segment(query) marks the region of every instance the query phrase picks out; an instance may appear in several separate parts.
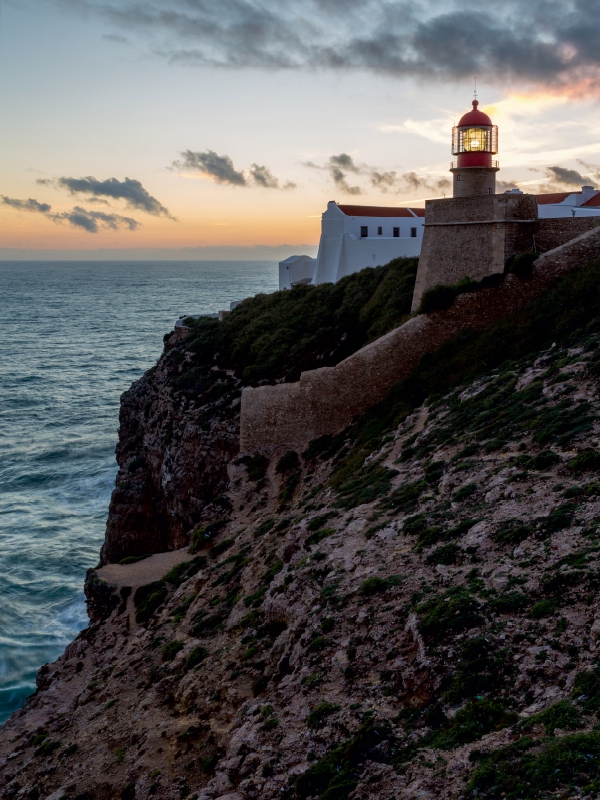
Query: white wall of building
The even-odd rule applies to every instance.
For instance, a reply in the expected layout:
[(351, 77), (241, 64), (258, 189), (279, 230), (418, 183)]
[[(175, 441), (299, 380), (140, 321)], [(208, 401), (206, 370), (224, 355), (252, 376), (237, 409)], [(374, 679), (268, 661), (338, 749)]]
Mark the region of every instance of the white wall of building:
[(318, 260), (305, 255), (293, 256), (279, 263), (279, 289), (290, 289), (294, 285), (312, 282), (315, 268)]
[[(322, 216), (322, 231), (317, 259), (311, 259), (306, 256), (293, 256), (279, 263), (279, 289), (289, 288), (296, 283), (305, 282), (310, 268), (311, 283), (337, 282), (343, 277), (365, 268), (383, 265), (398, 257), (414, 257), (419, 255), (422, 242), (424, 218), (415, 215), (394, 217), (386, 216), (350, 216), (345, 214), (335, 202), (331, 201)], [(398, 229), (399, 236), (394, 236), (394, 228)], [(368, 234), (363, 236), (365, 226)], [(407, 214), (402, 208), (399, 213)]]

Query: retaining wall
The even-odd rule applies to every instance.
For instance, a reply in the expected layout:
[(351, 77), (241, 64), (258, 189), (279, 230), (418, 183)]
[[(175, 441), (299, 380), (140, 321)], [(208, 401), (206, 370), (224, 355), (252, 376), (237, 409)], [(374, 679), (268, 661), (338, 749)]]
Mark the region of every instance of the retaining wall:
[(344, 429), (356, 415), (364, 412), (384, 397), (395, 382), (408, 376), (425, 354), (432, 351), (464, 329), (483, 330), (492, 323), (508, 316), (529, 304), (563, 274), (600, 256), (600, 229), (596, 228), (539, 257), (535, 264), (531, 280), (522, 281), (510, 274), (499, 287), (459, 296), (450, 309), (425, 315), (419, 315), (358, 351), (334, 367), (304, 372), (297, 383), (244, 389), (242, 394), (240, 446), (243, 453), (261, 450), (303, 450), (311, 440), (326, 434), (334, 434)]

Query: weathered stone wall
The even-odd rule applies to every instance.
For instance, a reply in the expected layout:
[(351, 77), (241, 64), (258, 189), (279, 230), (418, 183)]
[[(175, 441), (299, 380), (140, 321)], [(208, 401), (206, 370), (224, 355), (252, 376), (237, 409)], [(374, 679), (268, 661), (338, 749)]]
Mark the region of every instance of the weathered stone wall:
[(240, 442), (242, 451), (304, 449), (310, 440), (325, 434), (338, 432), (348, 425), (357, 414), (362, 413), (384, 397), (394, 383), (410, 374), (423, 355), (434, 350), (465, 328), (480, 330), (526, 306), (563, 274), (600, 256), (600, 228), (596, 228), (539, 257), (534, 267), (532, 278), (524, 282), (510, 274), (499, 287), (459, 296), (450, 309), (416, 317), (357, 352), (334, 367), (305, 372), (298, 383), (244, 389), (242, 396)]
[(596, 227), (600, 226), (600, 217), (567, 217), (569, 218), (547, 219), (540, 219), (536, 225), (535, 234), (535, 244), (538, 251), (547, 251), (555, 248)]
[(486, 197), (469, 197), (430, 201), (426, 202), (425, 229), (413, 300), (412, 311), (418, 310), (424, 291), (438, 284), (453, 284), (467, 276), (478, 281), (488, 275), (503, 272), (506, 261), (514, 254), (533, 249), (534, 226), (537, 220), (537, 201), (534, 195), (513, 194), (503, 194)]

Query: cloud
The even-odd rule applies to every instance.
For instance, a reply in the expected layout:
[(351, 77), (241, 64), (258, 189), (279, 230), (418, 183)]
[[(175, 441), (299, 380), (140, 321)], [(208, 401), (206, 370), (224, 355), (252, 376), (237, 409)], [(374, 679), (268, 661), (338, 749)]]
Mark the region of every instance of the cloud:
[(125, 200), (128, 207), (142, 211), (155, 216), (164, 216), (171, 217), (169, 212), (156, 198), (152, 197), (138, 180), (126, 178), (122, 182), (115, 178), (110, 178), (106, 180), (98, 180), (92, 176), (83, 178), (62, 177), (52, 181), (41, 179), (36, 182), (42, 185), (53, 185), (66, 190), (72, 195), (82, 194), (92, 198), (100, 198), (107, 197), (116, 200), (120, 199)]
[(554, 183), (581, 188), (589, 179), (577, 171), (559, 166), (547, 167), (546, 174), (547, 178)]
[(173, 62), (230, 68), (359, 70), (401, 77), (418, 76), (450, 83), (476, 74), (489, 83), (529, 83), (572, 92), (600, 92), (600, 17), (597, 0), (505, 0), (500, 4), (484, 4), (470, 0), (425, 0), (417, 4), (402, 0), (221, 0), (218, 4), (200, 0), (149, 0), (143, 4), (138, 0), (54, 0), (63, 6), (84, 14), (96, 13), (113, 26), (115, 35), (122, 36), (125, 30), (148, 40), (154, 53)]
[(45, 203), (40, 203), (36, 200), (31, 198), (27, 200), (21, 200), (7, 197), (2, 195), (1, 198), (3, 204), (19, 210), (22, 210), (32, 212), (37, 212), (45, 214), (51, 211), (51, 206)]
[(511, 181), (505, 181), (497, 179), (496, 184), (496, 192), (500, 193), (513, 190), (519, 188), (515, 182)]
[(218, 155), (215, 151), (209, 150), (202, 152), (187, 150), (181, 153), (182, 159), (173, 162), (172, 167), (179, 170), (199, 173), (208, 176), (218, 183), (238, 187), (247, 187), (251, 186), (270, 189), (291, 189), (297, 186), (288, 180), (282, 186), (278, 178), (265, 166), (253, 163), (247, 173), (236, 170), (232, 160), (228, 155)]
[(357, 164), (351, 156), (345, 153), (341, 153), (330, 157), (326, 165), (318, 165), (312, 162), (305, 162), (303, 166), (328, 171), (336, 187), (345, 194), (355, 195), (364, 194), (364, 187), (349, 184), (348, 175), (362, 176), (370, 183), (372, 187), (384, 193), (391, 192), (398, 194), (405, 194), (417, 192), (439, 193), (450, 188), (452, 183), (445, 177), (438, 179), (420, 176), (414, 171), (399, 174), (394, 171), (382, 171), (366, 164)]
[(118, 230), (124, 228), (133, 231), (139, 228), (140, 223), (134, 219), (116, 214), (109, 214), (97, 211), (89, 211), (83, 208), (77, 206), (70, 211), (52, 214), (48, 217), (58, 223), (65, 221), (72, 225), (73, 227), (80, 228), (90, 233), (98, 233), (101, 228), (107, 229)]
[(52, 212), (52, 208), (49, 204), (41, 203), (34, 199), (22, 200), (0, 196), (3, 204), (18, 210), (43, 214), (48, 219), (57, 223), (67, 222), (73, 227), (82, 229), (90, 233), (98, 233), (100, 229), (107, 229), (118, 230), (124, 228), (134, 232), (140, 227), (140, 223), (135, 219), (115, 214), (96, 211), (90, 211), (78, 206), (69, 211), (59, 212)]

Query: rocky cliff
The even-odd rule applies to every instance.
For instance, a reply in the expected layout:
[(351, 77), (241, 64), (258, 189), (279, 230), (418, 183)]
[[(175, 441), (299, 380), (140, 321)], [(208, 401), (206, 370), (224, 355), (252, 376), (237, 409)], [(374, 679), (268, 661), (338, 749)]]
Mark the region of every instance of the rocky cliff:
[[(118, 564), (105, 548), (105, 565), (87, 578), (92, 622), (57, 662), (40, 670), (37, 693), (0, 730), (0, 797), (41, 799), (176, 798), (243, 800), (282, 797), (288, 800), (592, 797), (600, 791), (600, 668), (598, 662), (600, 571), (600, 263), (566, 277), (518, 315), (479, 334), (467, 332), (424, 360), (410, 377), (339, 436), (317, 439), (305, 452), (267, 453), (240, 460), (235, 454), (236, 396), (240, 377), (231, 363), (218, 364), (219, 349), (211, 349), (211, 362), (178, 369), (198, 355), (190, 340), (167, 351), (157, 368), (125, 396), (120, 450), (122, 501), (113, 498), (112, 519), (121, 505), (127, 564)], [(194, 398), (180, 378), (192, 371), (201, 385)], [(184, 460), (188, 435), (206, 455)], [(137, 487), (145, 487), (146, 504), (127, 501)], [(228, 386), (216, 399), (207, 384)], [(118, 548), (119, 523), (113, 520), (113, 545)]]

